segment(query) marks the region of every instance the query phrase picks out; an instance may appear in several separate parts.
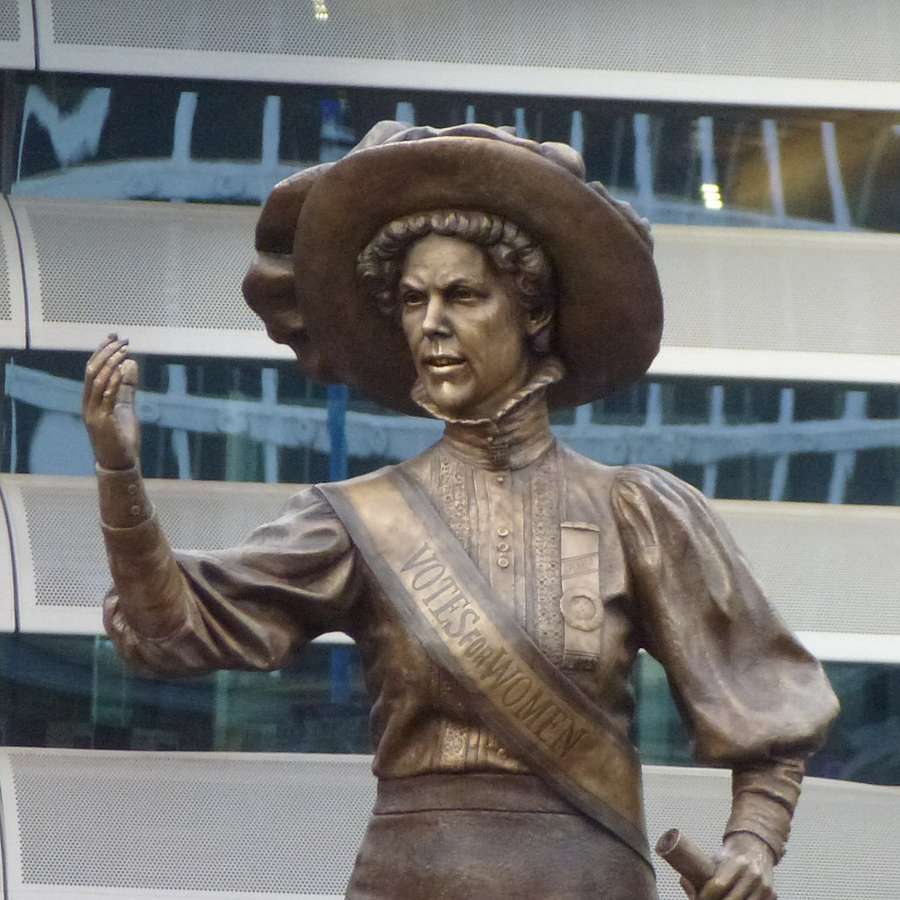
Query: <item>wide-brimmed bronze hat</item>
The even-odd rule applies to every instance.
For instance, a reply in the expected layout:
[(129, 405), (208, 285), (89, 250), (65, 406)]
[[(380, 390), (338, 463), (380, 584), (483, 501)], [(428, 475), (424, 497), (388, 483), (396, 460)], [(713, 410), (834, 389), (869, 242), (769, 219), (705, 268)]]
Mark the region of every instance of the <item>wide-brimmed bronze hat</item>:
[[(257, 249), (262, 253), (243, 284), (247, 301), (265, 321), (271, 337), (293, 347), (302, 369), (316, 379), (348, 383), (378, 402), (398, 410), (422, 414), (409, 398), (416, 376), (410, 353), (396, 319), (384, 315), (357, 274), (357, 258), (381, 227), (402, 216), (442, 209), (476, 210), (496, 214), (517, 224), (539, 242), (555, 266), (559, 296), (553, 350), (565, 363), (566, 377), (550, 389), (551, 406), (576, 405), (600, 398), (643, 375), (658, 351), (662, 325), (662, 300), (647, 225), (626, 205), (613, 200), (599, 183), (585, 183), (582, 157), (568, 145), (522, 140), (507, 130), (472, 124), (440, 130), (381, 122), (343, 160), (309, 169), (278, 185), (263, 210), (257, 229)], [(285, 257), (292, 249), (293, 265)]]

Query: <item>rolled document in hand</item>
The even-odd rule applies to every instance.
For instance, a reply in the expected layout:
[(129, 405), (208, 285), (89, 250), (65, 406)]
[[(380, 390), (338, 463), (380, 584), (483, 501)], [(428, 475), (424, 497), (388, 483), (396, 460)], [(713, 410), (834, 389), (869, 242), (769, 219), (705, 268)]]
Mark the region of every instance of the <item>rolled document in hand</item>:
[(658, 839), (656, 846), (656, 852), (699, 891), (715, 873), (715, 865), (711, 857), (693, 841), (676, 829), (669, 829)]

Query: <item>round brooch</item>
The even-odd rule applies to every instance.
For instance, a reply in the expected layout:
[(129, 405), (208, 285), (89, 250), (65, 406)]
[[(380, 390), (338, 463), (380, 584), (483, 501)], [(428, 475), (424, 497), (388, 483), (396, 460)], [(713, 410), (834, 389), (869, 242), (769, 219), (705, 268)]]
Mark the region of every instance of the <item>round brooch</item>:
[(594, 594), (582, 587), (577, 587), (566, 590), (560, 600), (560, 608), (565, 622), (569, 626), (582, 631), (593, 631), (599, 627), (603, 618), (603, 605), (598, 595)]

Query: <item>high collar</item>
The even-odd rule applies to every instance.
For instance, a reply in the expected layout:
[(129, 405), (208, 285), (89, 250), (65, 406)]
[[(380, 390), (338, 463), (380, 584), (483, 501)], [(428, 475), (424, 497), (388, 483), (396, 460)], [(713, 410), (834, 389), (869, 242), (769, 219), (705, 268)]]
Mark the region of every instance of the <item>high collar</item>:
[(471, 465), (492, 470), (523, 468), (538, 459), (555, 441), (549, 426), (549, 413), (546, 398), (546, 389), (564, 377), (564, 367), (556, 357), (547, 357), (538, 367), (527, 383), (507, 399), (491, 417), (471, 419), (458, 419), (442, 414), (429, 399), (421, 382), (417, 382), (412, 391), (412, 399), (429, 414), (447, 423), (440, 446), (454, 456)]

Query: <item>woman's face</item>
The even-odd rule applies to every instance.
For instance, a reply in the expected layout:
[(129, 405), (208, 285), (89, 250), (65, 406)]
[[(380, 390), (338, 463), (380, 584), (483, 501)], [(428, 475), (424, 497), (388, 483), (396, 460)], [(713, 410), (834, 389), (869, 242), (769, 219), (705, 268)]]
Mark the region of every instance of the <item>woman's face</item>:
[(530, 369), (527, 339), (534, 332), (526, 310), (501, 276), (495, 272), (485, 253), (477, 246), (459, 238), (432, 234), (416, 242), (407, 252), (398, 287), (402, 326), (420, 379), (430, 399), (440, 412), (452, 418), (486, 418), (497, 410), (507, 398), (526, 383)]

